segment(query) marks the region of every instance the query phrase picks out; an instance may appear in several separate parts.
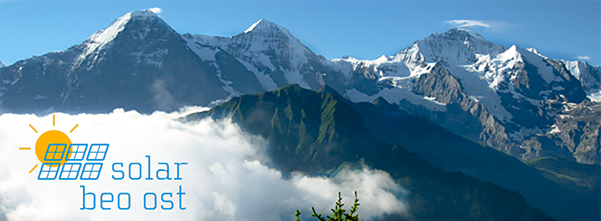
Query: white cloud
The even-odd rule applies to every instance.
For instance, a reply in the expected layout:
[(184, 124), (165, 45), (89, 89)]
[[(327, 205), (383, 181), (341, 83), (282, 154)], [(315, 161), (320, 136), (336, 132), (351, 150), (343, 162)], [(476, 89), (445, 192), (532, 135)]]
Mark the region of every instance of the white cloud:
[(444, 23), (454, 27), (467, 27), (471, 28), (478, 27), (484, 28), (488, 30), (498, 32), (502, 32), (506, 29), (512, 26), (508, 24), (509, 23), (499, 21), (495, 21), (475, 20), (446, 20), (448, 21), (444, 21)]
[(150, 11), (156, 14), (160, 14), (162, 11), (162, 9), (157, 7), (152, 8), (148, 9)]
[(454, 26), (467, 27), (482, 26), (480, 27), (490, 28), (491, 26), (489, 23), (488, 25), (486, 21), (468, 20), (450, 20), (448, 21), (444, 21), (447, 23)]
[[(370, 170), (365, 168), (359, 171), (344, 170), (331, 179), (320, 177), (309, 177), (296, 174), (293, 179), (295, 187), (306, 192), (304, 200), (309, 201), (313, 198), (319, 197), (322, 199), (336, 199), (339, 191), (343, 193), (343, 199), (347, 199), (345, 205), (350, 207), (354, 198), (353, 192), (357, 191), (360, 202), (359, 212), (362, 218), (379, 217), (383, 214), (405, 213), (406, 205), (398, 199), (398, 196), (404, 196), (409, 193), (394, 182), (391, 176), (387, 172), (376, 170)], [(321, 201), (323, 204), (319, 207), (324, 208), (331, 207), (331, 201)]]
[[(292, 220), (296, 209), (302, 210), (305, 220), (309, 218), (311, 205), (326, 215), (334, 205), (338, 191), (343, 192), (343, 200), (348, 209), (354, 200), (353, 191), (357, 191), (361, 204), (359, 211), (361, 218), (366, 220), (392, 213), (405, 213), (407, 207), (403, 199), (408, 193), (385, 172), (365, 168), (358, 171), (343, 170), (335, 178), (312, 177), (296, 172), (287, 180), (278, 169), (266, 167), (265, 140), (243, 133), (241, 129), (229, 121), (217, 122), (206, 120), (192, 124), (179, 122), (174, 119), (183, 114), (155, 112), (151, 115), (143, 115), (136, 112), (117, 109), (113, 113), (93, 115), (83, 114), (73, 116), (56, 113), (56, 126), (52, 126), (52, 116), (43, 116), (6, 114), (0, 115), (0, 158), (0, 219), (18, 220), (126, 220)], [(69, 131), (76, 124), (80, 124), (72, 134), (67, 132), (73, 143), (109, 143), (110, 145), (99, 181), (48, 181), (36, 180), (40, 166), (32, 174), (27, 173), (38, 161), (33, 151), (18, 150), (19, 147), (35, 146), (36, 139), (43, 131), (52, 130)], [(119, 210), (116, 203), (109, 203), (110, 211), (100, 209), (99, 197), (102, 192), (112, 192), (115, 198), (122, 192), (128, 192), (131, 196), (131, 209), (126, 211)], [(158, 162), (169, 163), (171, 178), (175, 177), (174, 162), (188, 162), (179, 168), (181, 180), (156, 180), (156, 170), (163, 167)], [(83, 190), (79, 185), (85, 185), (85, 191), (96, 193), (96, 210), (81, 210)], [(128, 179), (128, 164), (138, 161), (142, 166), (142, 180), (132, 180)], [(156, 210), (144, 210), (143, 197), (146, 192), (156, 192), (158, 202)], [(171, 192), (173, 196), (174, 210), (164, 211), (159, 206), (170, 206), (160, 201), (163, 192)], [(111, 170), (114, 162), (123, 162), (124, 180), (115, 180), (111, 177), (121, 175)], [(154, 180), (146, 180), (148, 167), (146, 155), (151, 156), (151, 170)], [(186, 210), (179, 210), (178, 189), (180, 184), (184, 193), (182, 203)], [(33, 125), (40, 133), (34, 133), (28, 125)], [(86, 202), (88, 207), (91, 202), (91, 195)], [(191, 107), (188, 111), (200, 110)]]
[(585, 55), (586, 56), (581, 55), (580, 56), (576, 56), (575, 59), (582, 60), (590, 60), (590, 57)]

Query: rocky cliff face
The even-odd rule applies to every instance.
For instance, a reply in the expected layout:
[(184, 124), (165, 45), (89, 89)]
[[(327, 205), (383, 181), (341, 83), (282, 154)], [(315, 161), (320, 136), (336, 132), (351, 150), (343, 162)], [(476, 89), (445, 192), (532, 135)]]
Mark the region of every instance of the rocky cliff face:
[(525, 158), (533, 158), (541, 156), (561, 156), (568, 159), (575, 158), (577, 162), (588, 164), (595, 164), (599, 162), (599, 148), (601, 145), (600, 134), (601, 120), (601, 104), (587, 101), (574, 105), (569, 108), (564, 109), (558, 114), (556, 119), (550, 130), (545, 133), (534, 136), (529, 139), (522, 142), (522, 146), (527, 152)]

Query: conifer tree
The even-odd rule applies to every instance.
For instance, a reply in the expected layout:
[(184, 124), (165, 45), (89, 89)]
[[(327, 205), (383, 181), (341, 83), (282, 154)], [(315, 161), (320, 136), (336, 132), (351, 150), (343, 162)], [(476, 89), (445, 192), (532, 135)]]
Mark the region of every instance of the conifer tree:
[[(321, 221), (359, 221), (359, 215), (357, 214), (357, 210), (359, 205), (357, 196), (357, 192), (355, 190), (355, 199), (354, 204), (351, 208), (350, 213), (344, 213), (347, 211), (343, 207), (342, 199), (340, 191), (338, 194), (338, 199), (334, 208), (330, 210), (333, 212), (332, 216), (327, 215), (325, 219), (319, 212), (318, 214), (312, 206), (312, 212), (313, 212), (311, 216), (315, 217)], [(301, 213), (298, 209), (295, 213), (296, 221), (301, 221), (300, 217)]]

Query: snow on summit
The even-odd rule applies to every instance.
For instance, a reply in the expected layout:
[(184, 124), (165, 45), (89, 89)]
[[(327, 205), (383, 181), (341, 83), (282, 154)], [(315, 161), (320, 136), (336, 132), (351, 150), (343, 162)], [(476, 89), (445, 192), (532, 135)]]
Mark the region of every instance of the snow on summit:
[(495, 44), (486, 40), (486, 39), (474, 31), (468, 28), (452, 28), (444, 33), (434, 33), (411, 46), (412, 47), (416, 47), (420, 54), (424, 57), (426, 62), (439, 62), (457, 64), (469, 64), (477, 62), (477, 55), (490, 54), (495, 55), (506, 50), (504, 46)]
[[(411, 85), (413, 81), (423, 74), (428, 72), (435, 63), (441, 63), (455, 77), (462, 83), (464, 93), (483, 105), (496, 117), (502, 121), (510, 120), (512, 116), (501, 103), (501, 99), (497, 93), (499, 89), (499, 84), (504, 83), (515, 77), (514, 69), (518, 68), (526, 60), (537, 68), (540, 75), (546, 82), (561, 81), (562, 79), (554, 74), (552, 66), (545, 60), (546, 58), (533, 49), (528, 50), (513, 46), (509, 48), (487, 41), (484, 37), (469, 28), (452, 28), (443, 33), (434, 33), (423, 39), (416, 42), (392, 56), (383, 56), (375, 60), (360, 60), (352, 58), (338, 59), (331, 60), (347, 77), (352, 76), (352, 71), (367, 68), (372, 69), (379, 83), (392, 81), (394, 86), (398, 91), (393, 97), (388, 90), (384, 96), (383, 91), (369, 97), (385, 96), (390, 101), (397, 102), (402, 99), (406, 99), (415, 104), (420, 104), (426, 107), (433, 107), (437, 105), (423, 105), (427, 103), (440, 104), (434, 97), (423, 97), (421, 101), (416, 100), (414, 96), (408, 96), (412, 89)], [(351, 100), (358, 101), (364, 101), (366, 96), (357, 91), (353, 91), (350, 95)], [(348, 67), (342, 63), (348, 63), (352, 68)]]
[(103, 49), (107, 45), (121, 32), (123, 31), (125, 26), (130, 20), (135, 19), (143, 19), (158, 18), (158, 15), (154, 12), (160, 12), (157, 8), (150, 9), (130, 12), (112, 22), (106, 29), (100, 30), (96, 32), (87, 39), (84, 43), (86, 47), (78, 59), (80, 61), (82, 61), (91, 54), (98, 51)]
[[(297, 39), (285, 28), (277, 24), (266, 19), (261, 19), (253, 24), (245, 31), (230, 37), (226, 37), (199, 35), (184, 38), (198, 56), (205, 60), (214, 60), (215, 49), (212, 47), (217, 47), (231, 53), (248, 71), (252, 72), (259, 81), (265, 90), (273, 90), (291, 84), (297, 84), (305, 88), (310, 88), (303, 78), (302, 69), (306, 65), (309, 60), (309, 56), (315, 56), (311, 50), (304, 45)], [(284, 76), (281, 78), (275, 79), (273, 75)]]
[(284, 32), (288, 34), (290, 34), (287, 29), (272, 22), (266, 19), (262, 19), (251, 25), (248, 29), (244, 31), (244, 33), (255, 32), (268, 32), (266, 33), (273, 32)]

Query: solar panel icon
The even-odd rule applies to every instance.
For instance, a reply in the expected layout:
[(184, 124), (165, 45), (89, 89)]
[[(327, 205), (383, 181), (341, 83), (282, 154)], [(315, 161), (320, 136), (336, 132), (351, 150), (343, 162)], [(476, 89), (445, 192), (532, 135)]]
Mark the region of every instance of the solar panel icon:
[(63, 159), (67, 144), (49, 144), (44, 158), (45, 161), (60, 161)]
[[(102, 161), (104, 161), (108, 150), (109, 144), (95, 144), (75, 143), (71, 144), (51, 143), (48, 146), (44, 155), (44, 160), (38, 176), (38, 180), (54, 180), (58, 177), (59, 180), (96, 180), (99, 178), (103, 165)], [(86, 163), (85, 161), (91, 161)]]
[(60, 163), (43, 163), (39, 173), (38, 180), (52, 180), (56, 179), (60, 165)]
[(80, 170), (81, 166), (81, 164), (79, 163), (66, 163), (62, 166), (62, 170), (59, 177), (59, 180), (76, 180)]
[(90, 150), (88, 154), (87, 159), (89, 161), (103, 161), (105, 158), (106, 154), (108, 150), (108, 144), (93, 144), (90, 146)]
[(86, 144), (71, 144), (69, 150), (68, 148), (67, 156), (67, 160), (70, 161), (82, 161), (84, 158), (88, 145)]
[(84, 166), (80, 179), (83, 180), (97, 180), (100, 174), (102, 167), (103, 164), (101, 163), (86, 163)]

